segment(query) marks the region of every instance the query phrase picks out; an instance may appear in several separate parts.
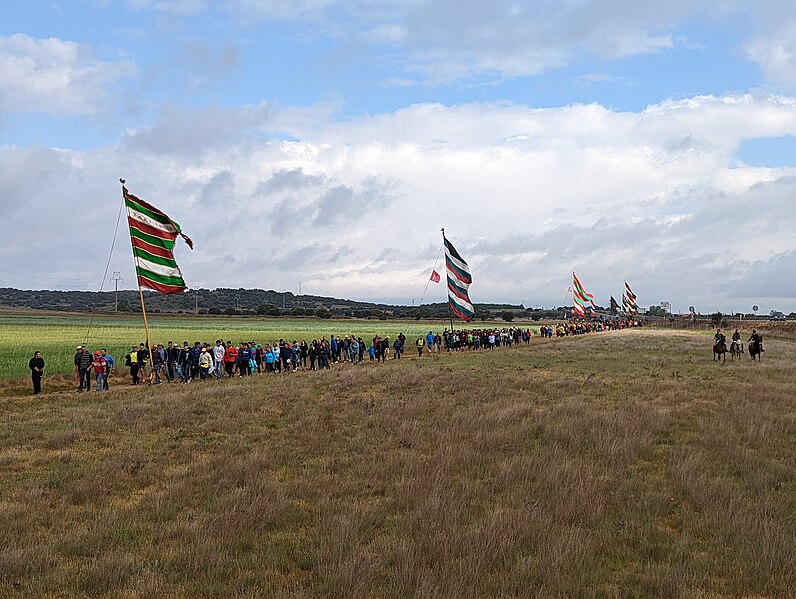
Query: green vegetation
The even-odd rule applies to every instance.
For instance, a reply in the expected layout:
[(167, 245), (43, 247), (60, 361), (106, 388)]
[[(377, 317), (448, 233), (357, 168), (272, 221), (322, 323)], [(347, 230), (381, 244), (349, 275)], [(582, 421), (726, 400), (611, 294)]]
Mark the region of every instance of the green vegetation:
[(796, 410), (793, 399), (792, 342), (769, 341), (763, 362), (712, 363), (709, 335), (683, 332), (632, 330), (534, 342), (528, 347), (395, 361), (380, 366), (338, 367), (331, 371), (142, 389), (119, 388), (106, 395), (65, 393), (0, 400), (0, 597), (43, 597), (354, 597), (522, 598), (531, 597), (790, 597), (796, 587)]
[[(47, 376), (72, 374), (76, 346), (85, 342), (91, 350), (106, 348), (116, 360), (121, 362), (131, 346), (146, 341), (141, 316), (97, 315), (14, 315), (0, 315), (0, 380), (29, 377), (28, 362), (36, 350), (41, 351), (46, 362)], [(377, 333), (394, 338), (401, 331), (410, 337), (428, 332), (429, 328), (439, 331), (450, 325), (446, 322), (387, 321), (347, 320), (226, 318), (218, 316), (203, 317), (154, 315), (150, 320), (150, 334), (153, 343), (178, 343), (200, 341), (214, 343), (216, 339), (270, 343), (281, 338), (298, 341), (335, 335), (355, 334), (369, 340)]]

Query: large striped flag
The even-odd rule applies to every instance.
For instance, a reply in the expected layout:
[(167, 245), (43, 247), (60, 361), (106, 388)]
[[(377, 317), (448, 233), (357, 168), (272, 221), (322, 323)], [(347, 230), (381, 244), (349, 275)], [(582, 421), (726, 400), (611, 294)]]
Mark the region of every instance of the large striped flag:
[(573, 285), (572, 283), (574, 303), (573, 308), (575, 312), (581, 316), (585, 316), (586, 312), (587, 304), (591, 304), (591, 308), (596, 308), (593, 295), (586, 292), (583, 286), (573, 271)]
[(137, 276), (139, 284), (162, 293), (181, 293), (186, 287), (182, 274), (174, 258), (173, 250), (178, 234), (193, 250), (193, 243), (181, 230), (180, 226), (160, 210), (131, 194), (123, 187), (124, 200), (127, 212)]
[(465, 321), (470, 322), (475, 315), (473, 305), (469, 297), (468, 290), (472, 280), (469, 267), (450, 242), (444, 236), (445, 255), (447, 275), (449, 306), (453, 314)]
[(638, 314), (638, 309), (636, 301), (636, 296), (627, 282), (625, 282), (625, 288), (626, 310), (628, 313), (633, 315)]

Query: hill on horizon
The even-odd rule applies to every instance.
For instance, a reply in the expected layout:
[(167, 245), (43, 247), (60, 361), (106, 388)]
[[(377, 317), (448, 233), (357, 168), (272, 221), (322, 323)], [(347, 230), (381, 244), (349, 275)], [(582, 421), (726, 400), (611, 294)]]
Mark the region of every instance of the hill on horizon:
[[(411, 306), (361, 301), (313, 295), (297, 295), (288, 291), (281, 292), (273, 290), (218, 288), (213, 290), (205, 289), (192, 290), (181, 294), (170, 295), (144, 290), (147, 311), (155, 313), (190, 314), (266, 315), (375, 317), (410, 318), (448, 318), (447, 304), (443, 302), (431, 303), (420, 306)], [(115, 291), (94, 292), (90, 291), (22, 290), (11, 288), (0, 288), (0, 307), (60, 311), (115, 311)], [(140, 312), (140, 303), (137, 290), (119, 290), (118, 295), (118, 312)], [(522, 315), (525, 311), (524, 306), (509, 304), (475, 304), (478, 316), (492, 317), (492, 312), (511, 312)]]

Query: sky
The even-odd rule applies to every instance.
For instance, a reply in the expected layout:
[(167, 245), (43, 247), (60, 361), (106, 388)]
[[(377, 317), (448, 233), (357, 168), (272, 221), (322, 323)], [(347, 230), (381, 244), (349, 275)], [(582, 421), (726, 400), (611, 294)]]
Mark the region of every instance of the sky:
[(263, 288), (400, 304), (445, 301), (445, 287), (426, 283), (441, 249), (441, 227), (472, 270), (471, 300), (549, 307), (568, 304), (572, 271), (603, 306), (629, 282), (643, 307), (670, 301), (674, 312), (703, 312), (796, 311), (796, 5), (783, 0), (676, 0), (642, 3), (619, 0), (493, 1), (455, 0), (126, 0), (0, 1), (0, 287), (97, 291), (111, 289), (110, 272), (121, 272), (123, 289), (136, 287), (125, 219), (115, 233), (121, 206), (120, 177), (131, 192), (168, 213), (196, 243), (194, 251), (179, 243), (175, 253), (189, 288)]

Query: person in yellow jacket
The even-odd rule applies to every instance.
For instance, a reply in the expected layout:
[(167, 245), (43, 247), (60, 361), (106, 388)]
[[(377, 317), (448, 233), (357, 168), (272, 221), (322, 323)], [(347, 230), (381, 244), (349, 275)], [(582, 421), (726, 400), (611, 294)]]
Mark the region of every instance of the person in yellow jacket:
[(126, 355), (125, 365), (129, 367), (130, 374), (132, 381), (131, 385), (135, 385), (139, 384), (139, 373), (138, 352), (137, 348), (134, 344), (129, 354)]
[(419, 336), (416, 341), (416, 345), (418, 352), (419, 357), (422, 357), (423, 351), (424, 348), (426, 344), (426, 340), (424, 336)]

